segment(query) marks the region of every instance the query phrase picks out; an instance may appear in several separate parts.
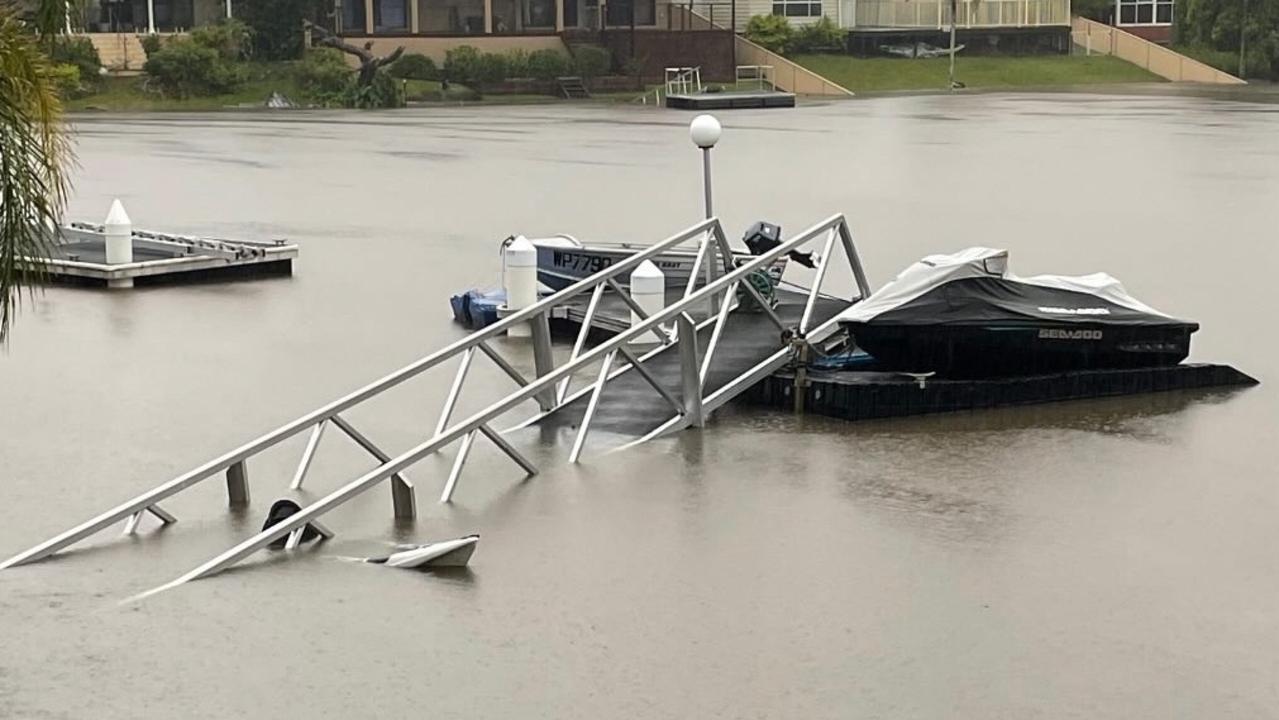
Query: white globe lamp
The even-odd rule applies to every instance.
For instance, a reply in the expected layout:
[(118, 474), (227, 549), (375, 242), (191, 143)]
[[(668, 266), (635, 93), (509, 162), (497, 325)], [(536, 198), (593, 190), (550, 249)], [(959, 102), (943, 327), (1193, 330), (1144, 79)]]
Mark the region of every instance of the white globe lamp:
[(705, 151), (713, 148), (720, 138), (722, 131), (721, 123), (713, 116), (708, 114), (702, 114), (694, 118), (690, 125), (690, 136), (694, 144)]

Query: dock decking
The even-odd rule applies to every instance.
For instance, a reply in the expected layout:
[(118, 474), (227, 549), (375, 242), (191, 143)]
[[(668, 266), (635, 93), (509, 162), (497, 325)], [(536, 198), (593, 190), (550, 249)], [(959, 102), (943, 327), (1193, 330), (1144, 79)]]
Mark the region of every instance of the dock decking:
[(675, 109), (706, 110), (760, 108), (790, 108), (796, 106), (796, 95), (784, 92), (762, 90), (760, 91), (730, 91), (711, 93), (669, 94), (666, 98), (666, 107)]
[[(662, 397), (656, 394), (640, 374), (633, 370), (609, 383), (602, 392), (592, 425), (594, 444), (600, 444), (602, 434), (611, 434), (616, 444), (646, 435), (674, 416), (674, 410)], [(767, 358), (784, 345), (780, 334), (764, 313), (739, 310), (729, 314), (705, 382), (703, 393), (709, 395)], [(678, 346), (671, 345), (642, 364), (672, 394), (679, 396), (681, 379)], [(571, 432), (582, 422), (589, 396), (584, 396), (539, 421), (540, 428), (554, 431)], [(797, 326), (804, 309), (804, 296), (780, 289), (777, 316), (789, 326)], [(819, 298), (814, 305), (813, 324), (820, 324), (832, 318), (847, 306), (847, 301)], [(699, 357), (703, 357), (710, 340), (710, 329), (704, 329), (698, 336)], [(580, 388), (588, 384), (593, 378), (578, 378), (576, 387)]]

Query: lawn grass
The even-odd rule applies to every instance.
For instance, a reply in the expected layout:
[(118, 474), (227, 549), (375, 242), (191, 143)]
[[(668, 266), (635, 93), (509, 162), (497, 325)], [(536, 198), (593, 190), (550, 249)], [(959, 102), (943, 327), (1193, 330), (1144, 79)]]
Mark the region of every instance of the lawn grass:
[[(970, 88), (1039, 87), (1131, 82), (1158, 82), (1162, 79), (1134, 65), (1109, 56), (1068, 56), (1064, 55), (1007, 57), (985, 56), (961, 56), (956, 61), (956, 78)], [(910, 90), (944, 89), (948, 87), (949, 58), (859, 58), (843, 55), (801, 55), (790, 59), (854, 92), (880, 92)]]

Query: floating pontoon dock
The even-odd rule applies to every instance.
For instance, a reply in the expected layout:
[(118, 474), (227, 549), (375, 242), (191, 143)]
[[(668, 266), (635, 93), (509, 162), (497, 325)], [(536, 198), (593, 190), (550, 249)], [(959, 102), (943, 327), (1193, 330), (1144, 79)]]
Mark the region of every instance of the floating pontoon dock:
[(123, 288), (139, 285), (291, 274), (293, 260), (298, 256), (298, 246), (282, 240), (264, 242), (205, 238), (128, 229), (131, 250), (125, 262), (109, 260), (107, 230), (106, 226), (77, 223), (63, 228), (52, 246), (50, 257), (25, 259), (28, 264), (40, 266), (55, 281)]
[(697, 110), (701, 111), (731, 109), (792, 108), (796, 106), (796, 98), (795, 94), (778, 91), (760, 90), (756, 91), (733, 91), (703, 92), (691, 94), (668, 94), (665, 101), (666, 107), (674, 109)]
[(787, 108), (796, 106), (796, 96), (792, 93), (778, 91), (773, 81), (773, 67), (757, 65), (736, 66), (733, 90), (717, 89), (713, 91), (702, 83), (699, 67), (665, 68), (665, 107), (676, 109), (701, 110), (762, 108)]
[(761, 381), (742, 397), (742, 402), (850, 420), (864, 420), (982, 409), (1192, 389), (1253, 386), (1259, 381), (1229, 366), (1205, 364), (1184, 364), (1162, 367), (1084, 370), (1030, 376), (956, 380), (898, 373), (867, 371), (810, 371), (801, 375), (792, 370), (780, 371)]

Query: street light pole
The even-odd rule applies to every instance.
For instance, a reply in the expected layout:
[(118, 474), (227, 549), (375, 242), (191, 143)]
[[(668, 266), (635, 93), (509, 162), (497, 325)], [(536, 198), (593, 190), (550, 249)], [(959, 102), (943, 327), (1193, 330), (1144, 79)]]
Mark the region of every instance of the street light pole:
[(703, 152), (703, 167), (705, 218), (710, 219), (713, 215), (712, 185), (711, 166), (711, 150), (720, 138), (722, 131), (722, 126), (714, 116), (707, 114), (703, 114), (694, 118), (690, 125), (690, 136), (694, 144), (698, 146)]
[(1241, 0), (1240, 36), (1239, 49), (1239, 68), (1238, 77), (1244, 78), (1246, 70), (1246, 57), (1245, 53), (1246, 43), (1246, 22), (1247, 0)]
[(957, 6), (957, 0), (951, 0), (951, 16), (950, 39), (949, 66), (949, 87), (952, 91), (957, 87), (956, 82), (955, 73)]

